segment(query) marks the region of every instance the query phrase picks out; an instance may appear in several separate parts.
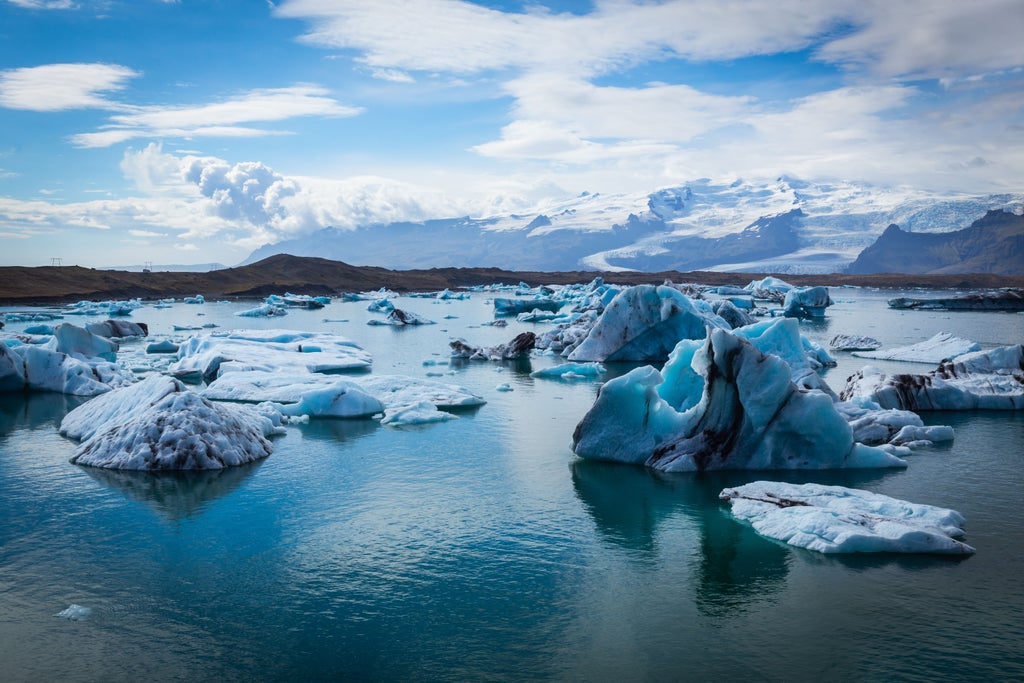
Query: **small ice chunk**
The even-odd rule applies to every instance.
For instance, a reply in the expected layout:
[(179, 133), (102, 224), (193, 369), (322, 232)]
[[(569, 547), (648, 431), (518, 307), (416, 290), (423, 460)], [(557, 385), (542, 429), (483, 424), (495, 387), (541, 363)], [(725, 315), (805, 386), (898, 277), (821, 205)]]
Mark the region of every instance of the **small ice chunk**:
[(396, 427), (427, 424), (457, 419), (456, 415), (439, 410), (434, 404), (427, 401), (422, 401), (418, 403), (390, 408), (385, 411), (384, 416), (381, 420), (381, 424)]
[(981, 346), (977, 343), (969, 340), (957, 337), (948, 332), (940, 332), (927, 340), (916, 344), (884, 350), (864, 351), (854, 351), (852, 355), (863, 358), (937, 364), (963, 355), (981, 350)]
[(70, 606), (54, 615), (54, 616), (72, 621), (85, 621), (91, 614), (93, 609), (75, 604), (71, 604)]

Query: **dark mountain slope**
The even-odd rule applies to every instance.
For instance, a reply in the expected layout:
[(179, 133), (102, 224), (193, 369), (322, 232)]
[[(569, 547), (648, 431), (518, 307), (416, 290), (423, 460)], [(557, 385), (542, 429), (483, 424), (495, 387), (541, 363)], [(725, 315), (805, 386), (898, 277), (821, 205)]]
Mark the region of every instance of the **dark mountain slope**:
[(1005, 275), (1024, 275), (1024, 217), (1002, 211), (989, 211), (985, 216), (963, 230), (945, 233), (908, 233), (891, 224), (874, 243), (863, 251), (846, 271), (851, 274), (888, 273), (928, 274), (989, 273)]

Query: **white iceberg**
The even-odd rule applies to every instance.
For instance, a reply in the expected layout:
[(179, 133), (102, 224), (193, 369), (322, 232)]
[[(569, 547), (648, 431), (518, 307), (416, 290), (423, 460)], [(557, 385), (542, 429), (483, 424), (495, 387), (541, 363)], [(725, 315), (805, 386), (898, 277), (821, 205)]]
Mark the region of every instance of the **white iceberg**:
[(268, 456), (274, 447), (266, 437), (278, 432), (273, 422), (250, 407), (212, 402), (186, 388), (181, 382), (165, 376), (152, 376), (134, 385), (109, 392), (71, 411), (62, 421), (61, 432), (70, 437), (83, 440), (70, 461), (75, 464), (116, 469), (143, 470), (192, 470), (219, 469), (251, 462)]
[(836, 409), (845, 416), (851, 427), (856, 441), (868, 445), (877, 445), (888, 444), (898, 447), (915, 448), (953, 440), (954, 434), (952, 427), (941, 425), (925, 425), (919, 415), (908, 410), (886, 409), (868, 400), (861, 400), (836, 402)]
[(839, 351), (874, 351), (882, 346), (881, 342), (871, 337), (859, 335), (836, 334), (829, 342), (828, 346), (833, 349)]
[(886, 360), (937, 364), (963, 355), (981, 350), (981, 346), (975, 342), (957, 337), (947, 332), (939, 332), (928, 340), (912, 345), (884, 350), (854, 351), (852, 355), (863, 358), (878, 360)]
[(119, 345), (109, 339), (69, 323), (61, 323), (55, 327), (53, 339), (47, 346), (54, 351), (67, 354), (80, 359), (98, 358), (109, 361), (115, 361)]
[(141, 323), (125, 320), (118, 320), (110, 319), (105, 321), (85, 324), (85, 329), (94, 334), (108, 338), (119, 338), (142, 337), (148, 336), (148, 327), (145, 323)]
[(460, 386), (412, 377), (388, 375), (361, 377), (357, 379), (343, 379), (330, 375), (276, 371), (226, 372), (204, 389), (202, 395), (212, 400), (223, 400), (258, 403), (266, 401), (282, 404), (299, 404), (308, 393), (324, 391), (326, 395), (319, 395), (315, 400), (324, 401), (331, 391), (348, 396), (354, 407), (365, 404), (364, 396), (368, 396), (386, 407), (398, 407), (427, 401), (440, 408), (461, 408), (482, 405), (487, 401)]
[(657, 362), (664, 361), (680, 339), (704, 339), (708, 327), (728, 330), (729, 324), (715, 314), (707, 302), (689, 298), (673, 287), (641, 285), (623, 290), (609, 304), (585, 338), (568, 356), (569, 361), (596, 361)]
[(820, 391), (801, 391), (791, 380), (791, 368), (782, 358), (762, 353), (748, 341), (726, 330), (712, 330), (705, 341), (683, 340), (675, 347), (662, 373), (647, 365), (604, 383), (592, 408), (577, 426), (573, 438), (573, 450), (580, 457), (642, 464), (659, 470), (676, 471), (731, 469), (804, 469), (902, 467), (907, 463), (883, 450), (854, 442), (851, 426), (835, 408), (831, 397)]
[(190, 337), (180, 345), (177, 362), (170, 366), (169, 371), (181, 380), (194, 382), (203, 381), (209, 383), (225, 372), (259, 370), (270, 371), (332, 373), (370, 370), (372, 356), (355, 343), (340, 335), (282, 330), (243, 330), (231, 332), (220, 332)]
[(869, 400), (884, 408), (916, 411), (929, 410), (973, 410), (977, 409), (1016, 410), (1024, 409), (1024, 345), (1019, 344), (962, 355), (926, 374), (888, 374), (873, 366), (867, 366), (851, 376), (841, 395), (842, 400)]
[(493, 300), (494, 310), (495, 317), (509, 317), (535, 310), (546, 311), (553, 313), (557, 313), (563, 304), (561, 302), (545, 297), (534, 297), (536, 298), (524, 299), (496, 298)]
[(792, 545), (824, 553), (878, 553), (882, 552), (968, 555), (974, 553), (974, 548), (959, 540), (963, 535), (964, 518), (958, 511), (912, 503), (874, 493), (837, 486), (759, 481), (722, 491), (720, 497), (731, 504), (732, 514), (738, 519), (748, 522), (760, 534)]
[(456, 415), (439, 410), (434, 404), (428, 401), (423, 401), (417, 403), (388, 408), (381, 420), (381, 424), (396, 427), (429, 424), (457, 419)]
[(54, 616), (72, 621), (84, 621), (90, 617), (93, 609), (75, 604), (71, 604), (65, 609), (55, 614)]
[(278, 317), (287, 315), (287, 311), (283, 305), (267, 302), (251, 309), (236, 312), (235, 315), (242, 317)]
[(793, 382), (802, 389), (818, 389), (836, 398), (834, 393), (817, 371), (823, 368), (836, 365), (835, 360), (820, 346), (801, 335), (798, 321), (791, 318), (776, 318), (762, 321), (733, 330), (734, 334), (749, 341), (761, 352), (779, 357), (789, 365)]

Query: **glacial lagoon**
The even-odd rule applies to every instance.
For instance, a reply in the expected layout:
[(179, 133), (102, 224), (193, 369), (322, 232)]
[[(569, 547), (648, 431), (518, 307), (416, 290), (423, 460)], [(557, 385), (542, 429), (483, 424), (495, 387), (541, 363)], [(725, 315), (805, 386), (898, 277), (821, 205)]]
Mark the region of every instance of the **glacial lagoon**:
[[(255, 301), (137, 309), (130, 319), (149, 324), (150, 339), (122, 343), (122, 355), (136, 355), (151, 340), (182, 335), (173, 325), (340, 332), (373, 354), (373, 373), (433, 377), (468, 388), (486, 399), (486, 406), (458, 411), (456, 421), (393, 429), (371, 420), (318, 420), (288, 427), (268, 459), (224, 471), (157, 475), (78, 467), (67, 462), (77, 446), (56, 431), (64, 415), (85, 399), (48, 394), (0, 396), (0, 655), (4, 681), (230, 680), (1007, 680), (1024, 678), (1024, 511), (1024, 415), (1012, 412), (923, 413), (924, 423), (954, 426), (954, 442), (914, 451), (905, 470), (676, 474), (577, 459), (569, 448), (574, 427), (593, 403), (599, 383), (633, 367), (608, 364), (604, 378), (563, 381), (529, 376), (562, 360), (539, 356), (523, 362), (449, 361), (449, 340), (460, 337), (479, 345), (499, 345), (523, 331), (548, 328), (511, 320), (505, 329), (482, 325), (494, 317), (488, 294), (475, 293), (470, 300), (397, 299), (395, 304), (438, 324), (403, 328), (368, 325), (367, 302), (340, 302), (267, 320), (236, 317)], [(897, 555), (828, 556), (772, 542), (732, 518), (720, 490), (762, 479), (842, 485), (959, 510), (976, 554), (968, 558)], [(1014, 313), (891, 310), (885, 300), (909, 293), (835, 288), (825, 320), (800, 323), (803, 334), (823, 345), (835, 334), (868, 335), (891, 347), (914, 344), (945, 330), (990, 348), (1024, 340), (1024, 317)], [(838, 364), (823, 376), (838, 392), (847, 376), (869, 363), (890, 371), (925, 372), (927, 365), (861, 359), (834, 351)]]

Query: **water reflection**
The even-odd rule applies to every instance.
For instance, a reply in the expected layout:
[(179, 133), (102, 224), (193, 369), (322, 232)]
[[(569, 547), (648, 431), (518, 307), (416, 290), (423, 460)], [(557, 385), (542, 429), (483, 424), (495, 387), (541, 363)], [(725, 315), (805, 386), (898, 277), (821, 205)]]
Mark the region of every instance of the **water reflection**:
[[(571, 464), (573, 485), (577, 496), (593, 519), (604, 538), (613, 543), (645, 555), (654, 555), (659, 543), (659, 526), (675, 514), (684, 514), (696, 523), (699, 535), (699, 551), (694, 564), (695, 601), (699, 612), (710, 617), (734, 616), (737, 610), (747, 610), (771, 598), (784, 584), (796, 551), (778, 542), (761, 537), (751, 527), (734, 519), (718, 496), (722, 489), (764, 479), (779, 481), (860, 487), (891, 474), (888, 470), (847, 470), (803, 472), (765, 472), (665, 473), (631, 465), (582, 460)], [(857, 558), (848, 561), (853, 565), (874, 566), (903, 560), (898, 558), (870, 559)]]
[(115, 470), (104, 468), (77, 466), (95, 480), (124, 494), (131, 499), (145, 503), (168, 521), (175, 522), (199, 515), (211, 502), (226, 496), (235, 490), (261, 466), (263, 460), (218, 470), (151, 472), (147, 471)]
[(307, 424), (301, 426), (303, 439), (311, 439), (325, 441), (353, 441), (364, 437), (376, 431), (380, 426), (378, 421), (370, 419), (313, 419)]
[(12, 393), (10, 394), (0, 394), (0, 435), (7, 435), (18, 427), (25, 426), (30, 429), (38, 429), (44, 427), (48, 429), (58, 428), (65, 415), (75, 408), (89, 400), (90, 397), (73, 396), (54, 393)]

